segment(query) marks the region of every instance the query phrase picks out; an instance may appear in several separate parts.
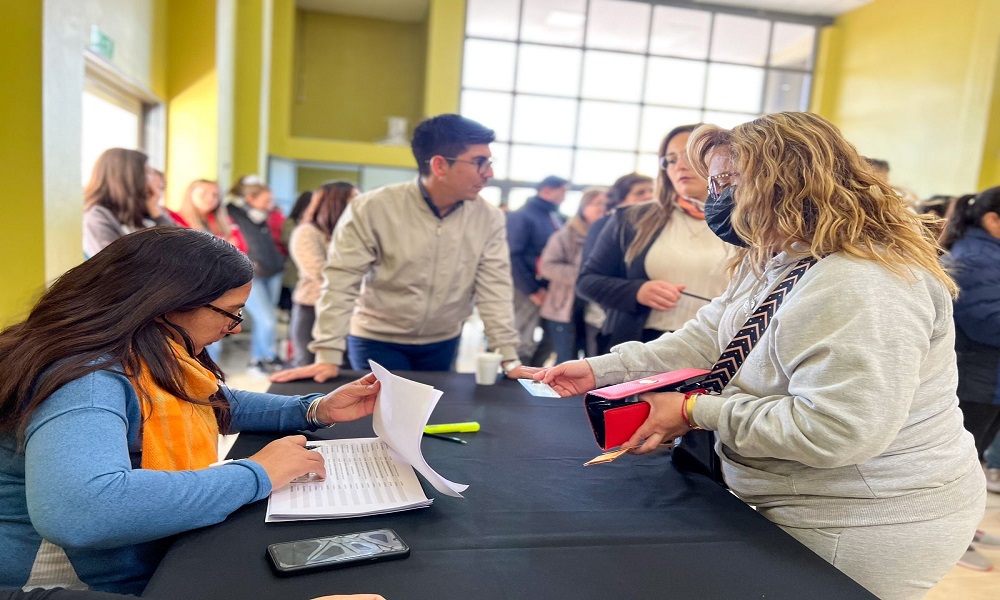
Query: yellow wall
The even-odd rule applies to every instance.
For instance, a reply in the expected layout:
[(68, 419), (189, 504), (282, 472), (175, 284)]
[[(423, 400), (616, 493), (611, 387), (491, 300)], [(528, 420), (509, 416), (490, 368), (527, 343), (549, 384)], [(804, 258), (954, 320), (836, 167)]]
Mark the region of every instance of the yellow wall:
[(215, 66), (215, 37), (216, 18), (215, 3), (202, 0), (170, 0), (168, 4), (166, 77), (168, 104), (167, 135), (167, 204), (172, 207), (178, 206), (189, 183), (196, 178), (215, 179), (218, 171), (218, 81)]
[(388, 116), (406, 117), (411, 127), (422, 118), (424, 74), (426, 47), (426, 28), (424, 23), (407, 23), (306, 11), (297, 11), (294, 90), (291, 120), (291, 135), (296, 136), (367, 142), (374, 142), (386, 137)]
[(359, 183), (360, 173), (357, 171), (339, 170), (311, 167), (297, 167), (297, 187), (299, 191), (314, 190), (324, 183), (331, 181), (338, 180), (351, 182), (357, 186)]
[(915, 190), (922, 198), (937, 193), (964, 194), (978, 189), (984, 162), (987, 126), (1000, 46), (1000, 3), (995, 0), (954, 0), (946, 4), (934, 0), (879, 0), (841, 16), (821, 39), (821, 54), (813, 109), (834, 121), (864, 155), (886, 159), (892, 166), (891, 181)]
[[(413, 159), (408, 146), (385, 146), (373, 143), (293, 136), (291, 132), (292, 114), (296, 8), (293, 0), (274, 0), (272, 47), (271, 99), (269, 129), (269, 153), (293, 160), (414, 168)], [(427, 67), (424, 88), (423, 116), (457, 111), (460, 89), (462, 44), (465, 0), (430, 0), (427, 28)]]
[(983, 154), (983, 165), (980, 175), (979, 184), (976, 190), (981, 190), (991, 187), (1000, 186), (1000, 59), (997, 59), (993, 81), (993, 90), (989, 112), (990, 117), (988, 125)]
[(23, 0), (6, 6), (0, 32), (0, 56), (6, 56), (3, 83), (0, 90), (0, 141), (0, 181), (4, 182), (4, 214), (0, 222), (0, 278), (4, 288), (0, 296), (0, 328), (8, 326), (24, 317), (32, 301), (43, 288), (45, 282), (44, 211), (43, 193), (42, 32), (43, 19), (42, 0)]
[(446, 113), (457, 113), (459, 109), (461, 88), (462, 62), (464, 47), (466, 0), (430, 0), (427, 28), (427, 53), (426, 82), (424, 96), (424, 116), (431, 116)]

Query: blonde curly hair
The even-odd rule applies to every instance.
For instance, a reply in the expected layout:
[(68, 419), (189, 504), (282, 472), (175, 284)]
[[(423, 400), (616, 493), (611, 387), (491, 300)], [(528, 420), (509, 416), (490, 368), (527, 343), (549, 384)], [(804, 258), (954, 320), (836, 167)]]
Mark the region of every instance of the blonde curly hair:
[(907, 276), (909, 267), (920, 266), (945, 284), (954, 297), (959, 288), (938, 262), (941, 249), (933, 235), (934, 217), (915, 214), (858, 153), (834, 125), (814, 113), (784, 112), (766, 115), (728, 130), (706, 124), (693, 132), (688, 142), (688, 155), (695, 171), (707, 179), (709, 162), (714, 154), (727, 151), (734, 171), (741, 175), (734, 193), (733, 230), (750, 243), (733, 259), (733, 268), (748, 257), (751, 267), (759, 273), (768, 259), (800, 242), (817, 258), (835, 252), (878, 262), (897, 275)]

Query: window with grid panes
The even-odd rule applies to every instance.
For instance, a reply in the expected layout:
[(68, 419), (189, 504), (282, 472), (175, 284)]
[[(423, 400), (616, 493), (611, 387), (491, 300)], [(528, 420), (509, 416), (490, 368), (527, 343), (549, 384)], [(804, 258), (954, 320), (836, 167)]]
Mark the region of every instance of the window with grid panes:
[[(532, 194), (535, 183), (550, 174), (568, 178), (576, 191), (591, 185), (608, 186), (621, 175), (634, 171), (656, 176), (656, 152), (663, 135), (675, 126), (703, 121), (730, 127), (771, 111), (807, 110), (819, 20), (764, 13), (741, 14), (648, 0), (467, 0), (466, 33), (460, 113), (496, 130), (494, 180), (485, 192), (492, 202), (504, 202), (513, 210)], [(571, 194), (561, 209), (572, 215), (579, 193)]]

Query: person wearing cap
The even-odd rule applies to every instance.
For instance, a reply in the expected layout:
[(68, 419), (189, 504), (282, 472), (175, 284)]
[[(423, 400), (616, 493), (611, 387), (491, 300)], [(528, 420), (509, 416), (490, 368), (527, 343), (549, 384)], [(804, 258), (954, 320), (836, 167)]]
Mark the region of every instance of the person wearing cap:
[(558, 210), (565, 197), (569, 181), (554, 175), (543, 179), (538, 186), (536, 195), (528, 199), (525, 205), (507, 214), (507, 234), (514, 285), (514, 322), (521, 340), (517, 350), (520, 361), (526, 365), (541, 366), (551, 351), (551, 341), (543, 338), (541, 343), (535, 342), (534, 333), (540, 322), (540, 309), (546, 298), (548, 281), (537, 274), (537, 265), (543, 249), (551, 236), (562, 227), (566, 219)]

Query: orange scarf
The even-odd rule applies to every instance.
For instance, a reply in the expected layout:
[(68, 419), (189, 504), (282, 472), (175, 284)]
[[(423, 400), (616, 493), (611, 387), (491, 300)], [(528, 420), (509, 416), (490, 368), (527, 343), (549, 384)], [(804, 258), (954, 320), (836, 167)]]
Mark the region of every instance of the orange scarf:
[(704, 211), (695, 204), (682, 196), (678, 195), (677, 198), (677, 205), (690, 216), (696, 219), (705, 220), (705, 216)]
[[(218, 425), (212, 407), (185, 401), (158, 387), (152, 378), (147, 365), (143, 363), (138, 377), (132, 379), (131, 383), (136, 390), (146, 390), (150, 402), (140, 402), (142, 420), (142, 468), (169, 471), (189, 470), (206, 468), (218, 460)], [(184, 347), (168, 338), (171, 350), (180, 364), (184, 377), (185, 392), (192, 398), (206, 401), (220, 389), (214, 374), (191, 357)]]

